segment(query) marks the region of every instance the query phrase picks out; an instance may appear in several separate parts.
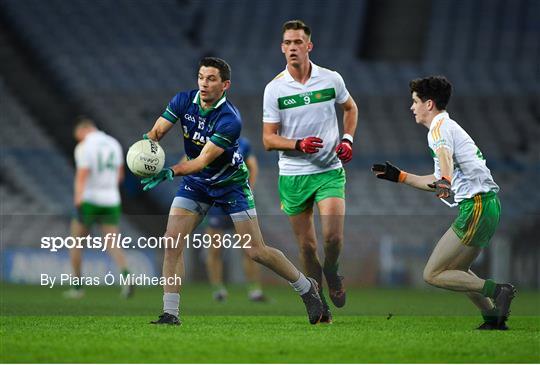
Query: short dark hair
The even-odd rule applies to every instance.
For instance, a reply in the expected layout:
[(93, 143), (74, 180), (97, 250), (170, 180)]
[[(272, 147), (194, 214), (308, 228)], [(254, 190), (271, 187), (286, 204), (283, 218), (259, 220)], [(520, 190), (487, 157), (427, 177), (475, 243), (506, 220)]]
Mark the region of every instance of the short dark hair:
[(411, 94), (416, 91), (418, 97), (424, 102), (427, 100), (434, 100), (437, 110), (444, 110), (446, 107), (450, 99), (452, 91), (452, 85), (445, 76), (430, 76), (428, 77), (415, 79), (410, 81), (409, 85)]
[(282, 34), (283, 34), (288, 30), (303, 30), (309, 40), (311, 37), (311, 30), (309, 26), (305, 24), (302, 20), (290, 20), (286, 22), (285, 22), (282, 27)]
[(219, 70), (220, 77), (222, 81), (231, 80), (231, 68), (229, 64), (224, 60), (220, 58), (214, 57), (205, 57), (200, 60), (198, 71), (202, 67), (213, 67)]
[(92, 127), (96, 127), (96, 125), (93, 120), (88, 116), (84, 115), (80, 115), (75, 118), (73, 125), (74, 125), (73, 131), (74, 130), (75, 131), (80, 128)]

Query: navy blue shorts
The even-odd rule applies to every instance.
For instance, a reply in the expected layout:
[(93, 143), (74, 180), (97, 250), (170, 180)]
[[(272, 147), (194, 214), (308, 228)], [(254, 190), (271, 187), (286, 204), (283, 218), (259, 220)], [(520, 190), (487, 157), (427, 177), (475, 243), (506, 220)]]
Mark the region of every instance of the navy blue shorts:
[[(222, 210), (225, 214), (230, 215), (236, 213), (247, 211), (253, 211), (255, 208), (255, 201), (247, 180), (242, 184), (232, 184), (220, 187), (215, 187), (195, 180), (189, 177), (183, 177), (182, 181), (176, 194), (175, 202), (173, 204), (174, 208), (176, 201), (181, 201), (190, 200), (199, 204), (204, 212), (200, 212), (205, 214), (212, 205)], [(183, 206), (178, 207), (194, 210)]]
[(209, 209), (207, 216), (207, 221), (208, 227), (221, 230), (226, 230), (234, 228), (233, 222), (228, 214), (227, 214), (220, 208), (214, 206)]

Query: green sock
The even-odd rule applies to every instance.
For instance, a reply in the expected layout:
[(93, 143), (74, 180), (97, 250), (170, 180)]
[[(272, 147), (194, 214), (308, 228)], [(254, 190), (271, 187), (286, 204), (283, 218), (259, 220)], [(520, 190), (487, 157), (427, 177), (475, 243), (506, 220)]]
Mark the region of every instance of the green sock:
[(79, 285), (74, 285), (74, 289), (77, 290), (77, 291), (82, 289), (82, 285), (78, 284)]
[(339, 266), (338, 262), (333, 263), (331, 264), (325, 261), (324, 265), (323, 270), (326, 275), (331, 274), (337, 274)]
[(121, 272), (122, 277), (126, 278), (129, 274), (129, 270), (125, 269)]
[(498, 315), (499, 313), (497, 309), (495, 308), (492, 309), (487, 311), (483, 311), (482, 314), (482, 316), (485, 322), (492, 323), (498, 322), (497, 321)]
[(485, 297), (494, 298), (495, 294), (496, 286), (496, 282), (490, 279), (486, 279), (484, 285), (482, 289), (482, 293)]

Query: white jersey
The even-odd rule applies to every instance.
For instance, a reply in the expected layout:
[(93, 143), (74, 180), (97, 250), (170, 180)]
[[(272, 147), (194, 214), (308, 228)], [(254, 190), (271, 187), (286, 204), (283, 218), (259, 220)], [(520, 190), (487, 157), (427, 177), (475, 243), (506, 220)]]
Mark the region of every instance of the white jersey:
[(90, 171), (83, 193), (83, 202), (86, 202), (101, 206), (114, 206), (120, 204), (120, 197), (118, 185), (119, 175), (119, 169), (123, 164), (123, 157), (122, 148), (117, 140), (101, 131), (96, 131), (88, 134), (83, 141), (78, 144), (75, 149), (75, 160), (77, 169), (84, 168), (88, 168)]
[(343, 104), (348, 100), (349, 95), (342, 77), (336, 72), (323, 68), (311, 63), (312, 68), (310, 78), (305, 85), (294, 80), (287, 69), (275, 77), (266, 87), (264, 92), (263, 115), (263, 123), (280, 123), (280, 136), (291, 139), (300, 139), (312, 136), (322, 138), (324, 147), (314, 154), (307, 154), (296, 151), (279, 151), (279, 158), (280, 175), (307, 175), (336, 169), (342, 166), (341, 161), (336, 157), (335, 149), (340, 141), (338, 125), (335, 107), (335, 103)]
[(441, 178), (440, 164), (435, 152), (440, 148), (445, 148), (449, 151), (453, 158), (454, 166), (454, 171), (452, 179), (452, 190), (455, 195), (454, 199), (457, 203), (465, 199), (470, 198), (479, 193), (483, 193), (491, 191), (498, 192), (500, 188), (494, 181), (489, 170), (486, 165), (486, 161), (480, 150), (475, 144), (471, 137), (453, 120), (449, 116), (446, 111), (435, 116), (428, 132), (428, 142), (431, 153), (434, 159), (434, 174), (437, 179)]

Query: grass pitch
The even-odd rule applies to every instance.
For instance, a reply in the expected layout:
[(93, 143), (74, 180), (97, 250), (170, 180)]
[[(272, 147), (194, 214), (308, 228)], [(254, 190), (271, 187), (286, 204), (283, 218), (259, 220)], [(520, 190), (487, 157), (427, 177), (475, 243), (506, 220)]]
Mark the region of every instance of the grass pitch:
[(120, 299), (116, 288), (88, 288), (83, 300), (64, 300), (61, 294), (62, 289), (1, 284), (0, 354), (2, 362), (93, 362), (162, 363), (167, 362), (254, 363), (313, 362), (332, 363), (369, 362), (373, 363), (388, 362), (444, 362), (457, 363), (540, 362), (540, 293), (520, 292), (514, 302), (509, 331), (479, 331), (473, 330), (482, 320), (463, 295), (437, 290), (348, 289), (348, 305), (342, 309), (333, 309), (334, 324), (309, 326), (301, 301), (291, 289), (285, 286), (266, 288), (272, 301), (268, 303), (249, 303), (243, 287), (232, 287), (227, 303), (212, 302), (210, 287), (203, 285), (184, 286), (181, 296), (181, 327), (148, 325), (161, 311), (161, 288), (138, 288), (135, 297), (127, 301)]

